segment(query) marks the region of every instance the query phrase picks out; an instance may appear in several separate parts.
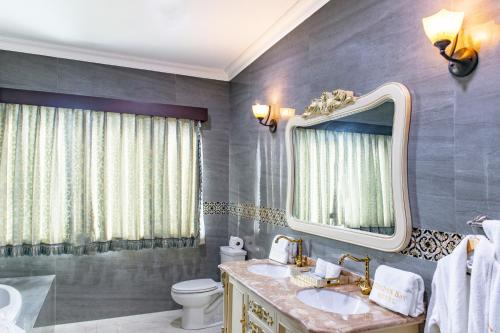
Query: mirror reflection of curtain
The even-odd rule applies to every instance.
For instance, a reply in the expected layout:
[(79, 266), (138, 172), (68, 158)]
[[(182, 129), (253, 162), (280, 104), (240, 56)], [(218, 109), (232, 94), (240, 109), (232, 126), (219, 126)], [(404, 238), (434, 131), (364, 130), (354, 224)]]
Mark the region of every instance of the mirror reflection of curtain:
[(391, 179), (391, 136), (383, 135), (300, 128), (295, 128), (293, 134), (293, 142), (295, 157), (294, 195), (293, 214), (299, 219), (321, 224), (341, 226), (386, 234), (393, 234), (394, 228), (394, 216)]
[(0, 104), (0, 254), (5, 256), (70, 253), (80, 254), (95, 250), (99, 252), (121, 248), (134, 249), (149, 247), (182, 247), (195, 245), (199, 234), (199, 180), (198, 133), (196, 121), (71, 109), (8, 104)]

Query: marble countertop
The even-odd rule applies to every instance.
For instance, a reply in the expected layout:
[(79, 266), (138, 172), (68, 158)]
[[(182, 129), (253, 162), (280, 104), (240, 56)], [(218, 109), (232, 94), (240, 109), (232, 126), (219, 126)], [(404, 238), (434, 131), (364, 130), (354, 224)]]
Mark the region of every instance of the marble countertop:
[(362, 332), (390, 327), (405, 326), (424, 322), (425, 314), (415, 318), (404, 316), (383, 308), (372, 302), (360, 292), (359, 287), (353, 284), (342, 285), (328, 288), (364, 300), (371, 310), (366, 314), (344, 315), (327, 312), (313, 308), (303, 303), (294, 296), (298, 291), (306, 288), (298, 286), (288, 278), (276, 279), (270, 277), (254, 274), (248, 271), (248, 267), (255, 264), (275, 263), (267, 259), (249, 260), (250, 261), (223, 263), (219, 268), (244, 285), (253, 292), (269, 303), (282, 313), (293, 319), (310, 332), (324, 333), (329, 332)]
[(28, 333), (32, 330), (33, 327), (54, 279), (56, 275), (48, 275), (46, 276), (31, 276), (25, 277), (3, 278), (0, 279), (0, 284), (3, 284), (11, 286), (15, 288), (21, 293), (22, 299), (22, 305), (20, 314), (16, 324)]

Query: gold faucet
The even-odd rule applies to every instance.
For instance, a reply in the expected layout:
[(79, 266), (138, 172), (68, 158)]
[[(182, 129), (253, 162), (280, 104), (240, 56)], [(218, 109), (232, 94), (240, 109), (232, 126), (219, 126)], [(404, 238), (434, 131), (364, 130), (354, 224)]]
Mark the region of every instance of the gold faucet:
[(292, 239), (286, 236), (282, 235), (278, 237), (277, 237), (275, 241), (275, 243), (278, 243), (279, 240), (283, 238), (284, 239), (288, 240), (290, 242), (299, 244), (298, 245), (298, 249), (295, 261), (297, 267), (302, 267), (304, 266), (303, 259), (303, 248), (302, 243), (303, 245), (303, 240), (299, 238), (298, 240)]
[(365, 270), (364, 277), (357, 281), (356, 283), (360, 288), (363, 295), (369, 295), (372, 289), (371, 285), (370, 278), (369, 268), (370, 258), (367, 256), (363, 258), (359, 258), (355, 257), (350, 254), (346, 253), (348, 254), (344, 254), (339, 258), (338, 263), (339, 265), (343, 265), (344, 260), (347, 258), (351, 259), (355, 262), (364, 262), (365, 264)]

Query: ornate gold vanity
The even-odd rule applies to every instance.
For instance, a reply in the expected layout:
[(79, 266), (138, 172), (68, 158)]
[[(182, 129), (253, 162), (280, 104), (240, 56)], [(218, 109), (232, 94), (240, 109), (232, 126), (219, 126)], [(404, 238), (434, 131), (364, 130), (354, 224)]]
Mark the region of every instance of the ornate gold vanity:
[[(297, 285), (289, 277), (274, 278), (270, 276), (257, 275), (248, 270), (252, 265), (273, 264), (269, 259), (261, 259), (242, 262), (231, 262), (220, 265), (224, 287), (224, 316), (223, 333), (275, 333), (298, 332), (365, 332), (414, 333), (418, 332), (419, 326), (425, 319), (425, 315), (415, 318), (405, 316), (392, 312), (369, 301), (367, 296), (363, 295), (359, 287), (351, 280), (345, 284), (319, 289), (314, 289)], [(304, 303), (296, 295), (305, 290), (314, 290), (313, 293), (322, 290), (331, 290), (352, 299), (355, 305), (350, 308), (345, 304), (338, 304), (338, 314), (310, 306)]]

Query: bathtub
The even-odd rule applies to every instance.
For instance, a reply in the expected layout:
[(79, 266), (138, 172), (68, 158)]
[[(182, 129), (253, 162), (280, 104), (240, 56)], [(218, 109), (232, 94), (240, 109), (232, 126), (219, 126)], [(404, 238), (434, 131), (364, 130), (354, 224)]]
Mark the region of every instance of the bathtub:
[(16, 323), (19, 316), (22, 304), (22, 298), (20, 292), (16, 289), (8, 285), (0, 284), (0, 322)]

